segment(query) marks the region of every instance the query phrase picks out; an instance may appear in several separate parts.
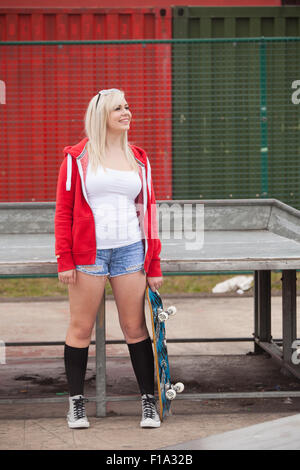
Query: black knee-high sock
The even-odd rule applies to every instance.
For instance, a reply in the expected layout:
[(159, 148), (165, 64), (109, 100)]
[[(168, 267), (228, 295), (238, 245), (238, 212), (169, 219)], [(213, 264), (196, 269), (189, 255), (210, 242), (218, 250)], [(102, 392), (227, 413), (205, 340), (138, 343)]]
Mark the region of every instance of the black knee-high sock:
[(69, 346), (65, 342), (64, 354), (64, 358), (66, 374), (68, 382), (70, 396), (79, 395), (83, 395), (84, 385), (84, 381), (86, 372), (88, 357), (88, 351), (89, 347), (83, 348), (78, 348)]
[(131, 344), (127, 344), (129, 351), (132, 364), (135, 374), (140, 390), (141, 394), (149, 394), (154, 395), (154, 359), (151, 339), (148, 337), (147, 339), (137, 343)]

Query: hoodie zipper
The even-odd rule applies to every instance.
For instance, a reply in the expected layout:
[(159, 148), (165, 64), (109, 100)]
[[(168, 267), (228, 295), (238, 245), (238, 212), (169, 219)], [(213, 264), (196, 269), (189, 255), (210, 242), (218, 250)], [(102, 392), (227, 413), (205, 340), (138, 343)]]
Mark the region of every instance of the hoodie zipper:
[[(143, 187), (143, 194), (144, 214), (144, 219), (145, 217), (147, 206), (148, 201), (147, 198), (147, 183), (145, 173), (145, 165), (141, 162), (135, 157), (136, 160), (138, 164), (142, 166)], [(145, 241), (145, 245), (144, 262), (145, 263), (146, 256), (148, 249), (148, 244), (145, 232), (145, 221), (144, 223), (144, 228), (143, 233)]]
[(89, 206), (93, 217), (95, 230), (95, 242), (96, 250), (95, 261), (96, 263), (97, 249), (96, 228), (96, 223), (95, 219), (94, 214), (91, 207), (87, 197), (83, 174), (82, 166), (80, 161), (81, 155), (80, 155), (78, 159), (76, 159), (77, 164), (80, 177), (81, 181), (82, 191), (86, 201), (88, 205)]

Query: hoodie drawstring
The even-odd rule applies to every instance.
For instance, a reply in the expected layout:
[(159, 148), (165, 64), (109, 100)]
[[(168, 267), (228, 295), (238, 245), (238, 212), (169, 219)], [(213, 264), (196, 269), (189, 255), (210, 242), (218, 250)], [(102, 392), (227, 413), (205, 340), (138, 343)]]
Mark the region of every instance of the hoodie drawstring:
[(150, 164), (148, 158), (147, 159), (147, 183), (149, 191), (150, 199), (151, 197), (151, 169)]
[(72, 168), (72, 157), (69, 153), (67, 156), (67, 174), (66, 187), (66, 191), (70, 191), (71, 190), (71, 186)]

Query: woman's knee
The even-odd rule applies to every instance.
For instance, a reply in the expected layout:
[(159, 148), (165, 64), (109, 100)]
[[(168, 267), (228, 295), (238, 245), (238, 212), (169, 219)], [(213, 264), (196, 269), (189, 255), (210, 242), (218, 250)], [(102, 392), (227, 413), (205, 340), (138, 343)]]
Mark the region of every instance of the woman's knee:
[(127, 343), (133, 343), (141, 341), (147, 338), (149, 335), (146, 323), (139, 325), (126, 324), (128, 325), (123, 325), (122, 332), (123, 330), (124, 337)]
[(93, 325), (85, 324), (78, 322), (71, 321), (69, 327), (69, 332), (72, 336), (78, 340), (87, 340), (91, 338), (93, 327)]

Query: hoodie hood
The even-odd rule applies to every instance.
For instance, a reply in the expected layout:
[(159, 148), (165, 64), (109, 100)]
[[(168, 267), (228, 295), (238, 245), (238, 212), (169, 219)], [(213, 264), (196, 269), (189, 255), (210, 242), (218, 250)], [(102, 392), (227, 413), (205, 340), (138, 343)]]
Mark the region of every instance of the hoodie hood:
[(85, 146), (88, 141), (88, 138), (85, 138), (75, 145), (71, 146), (66, 146), (63, 151), (65, 158), (69, 153), (73, 158), (77, 158), (82, 152)]
[[(76, 159), (77, 158), (82, 154), (88, 141), (87, 137), (83, 139), (80, 142), (75, 145), (71, 146), (66, 146), (63, 150), (64, 156), (66, 157), (69, 155)], [(145, 166), (147, 163), (147, 157), (145, 152), (143, 149), (136, 146), (132, 144), (129, 144), (133, 152), (135, 157), (139, 162), (144, 164)]]

